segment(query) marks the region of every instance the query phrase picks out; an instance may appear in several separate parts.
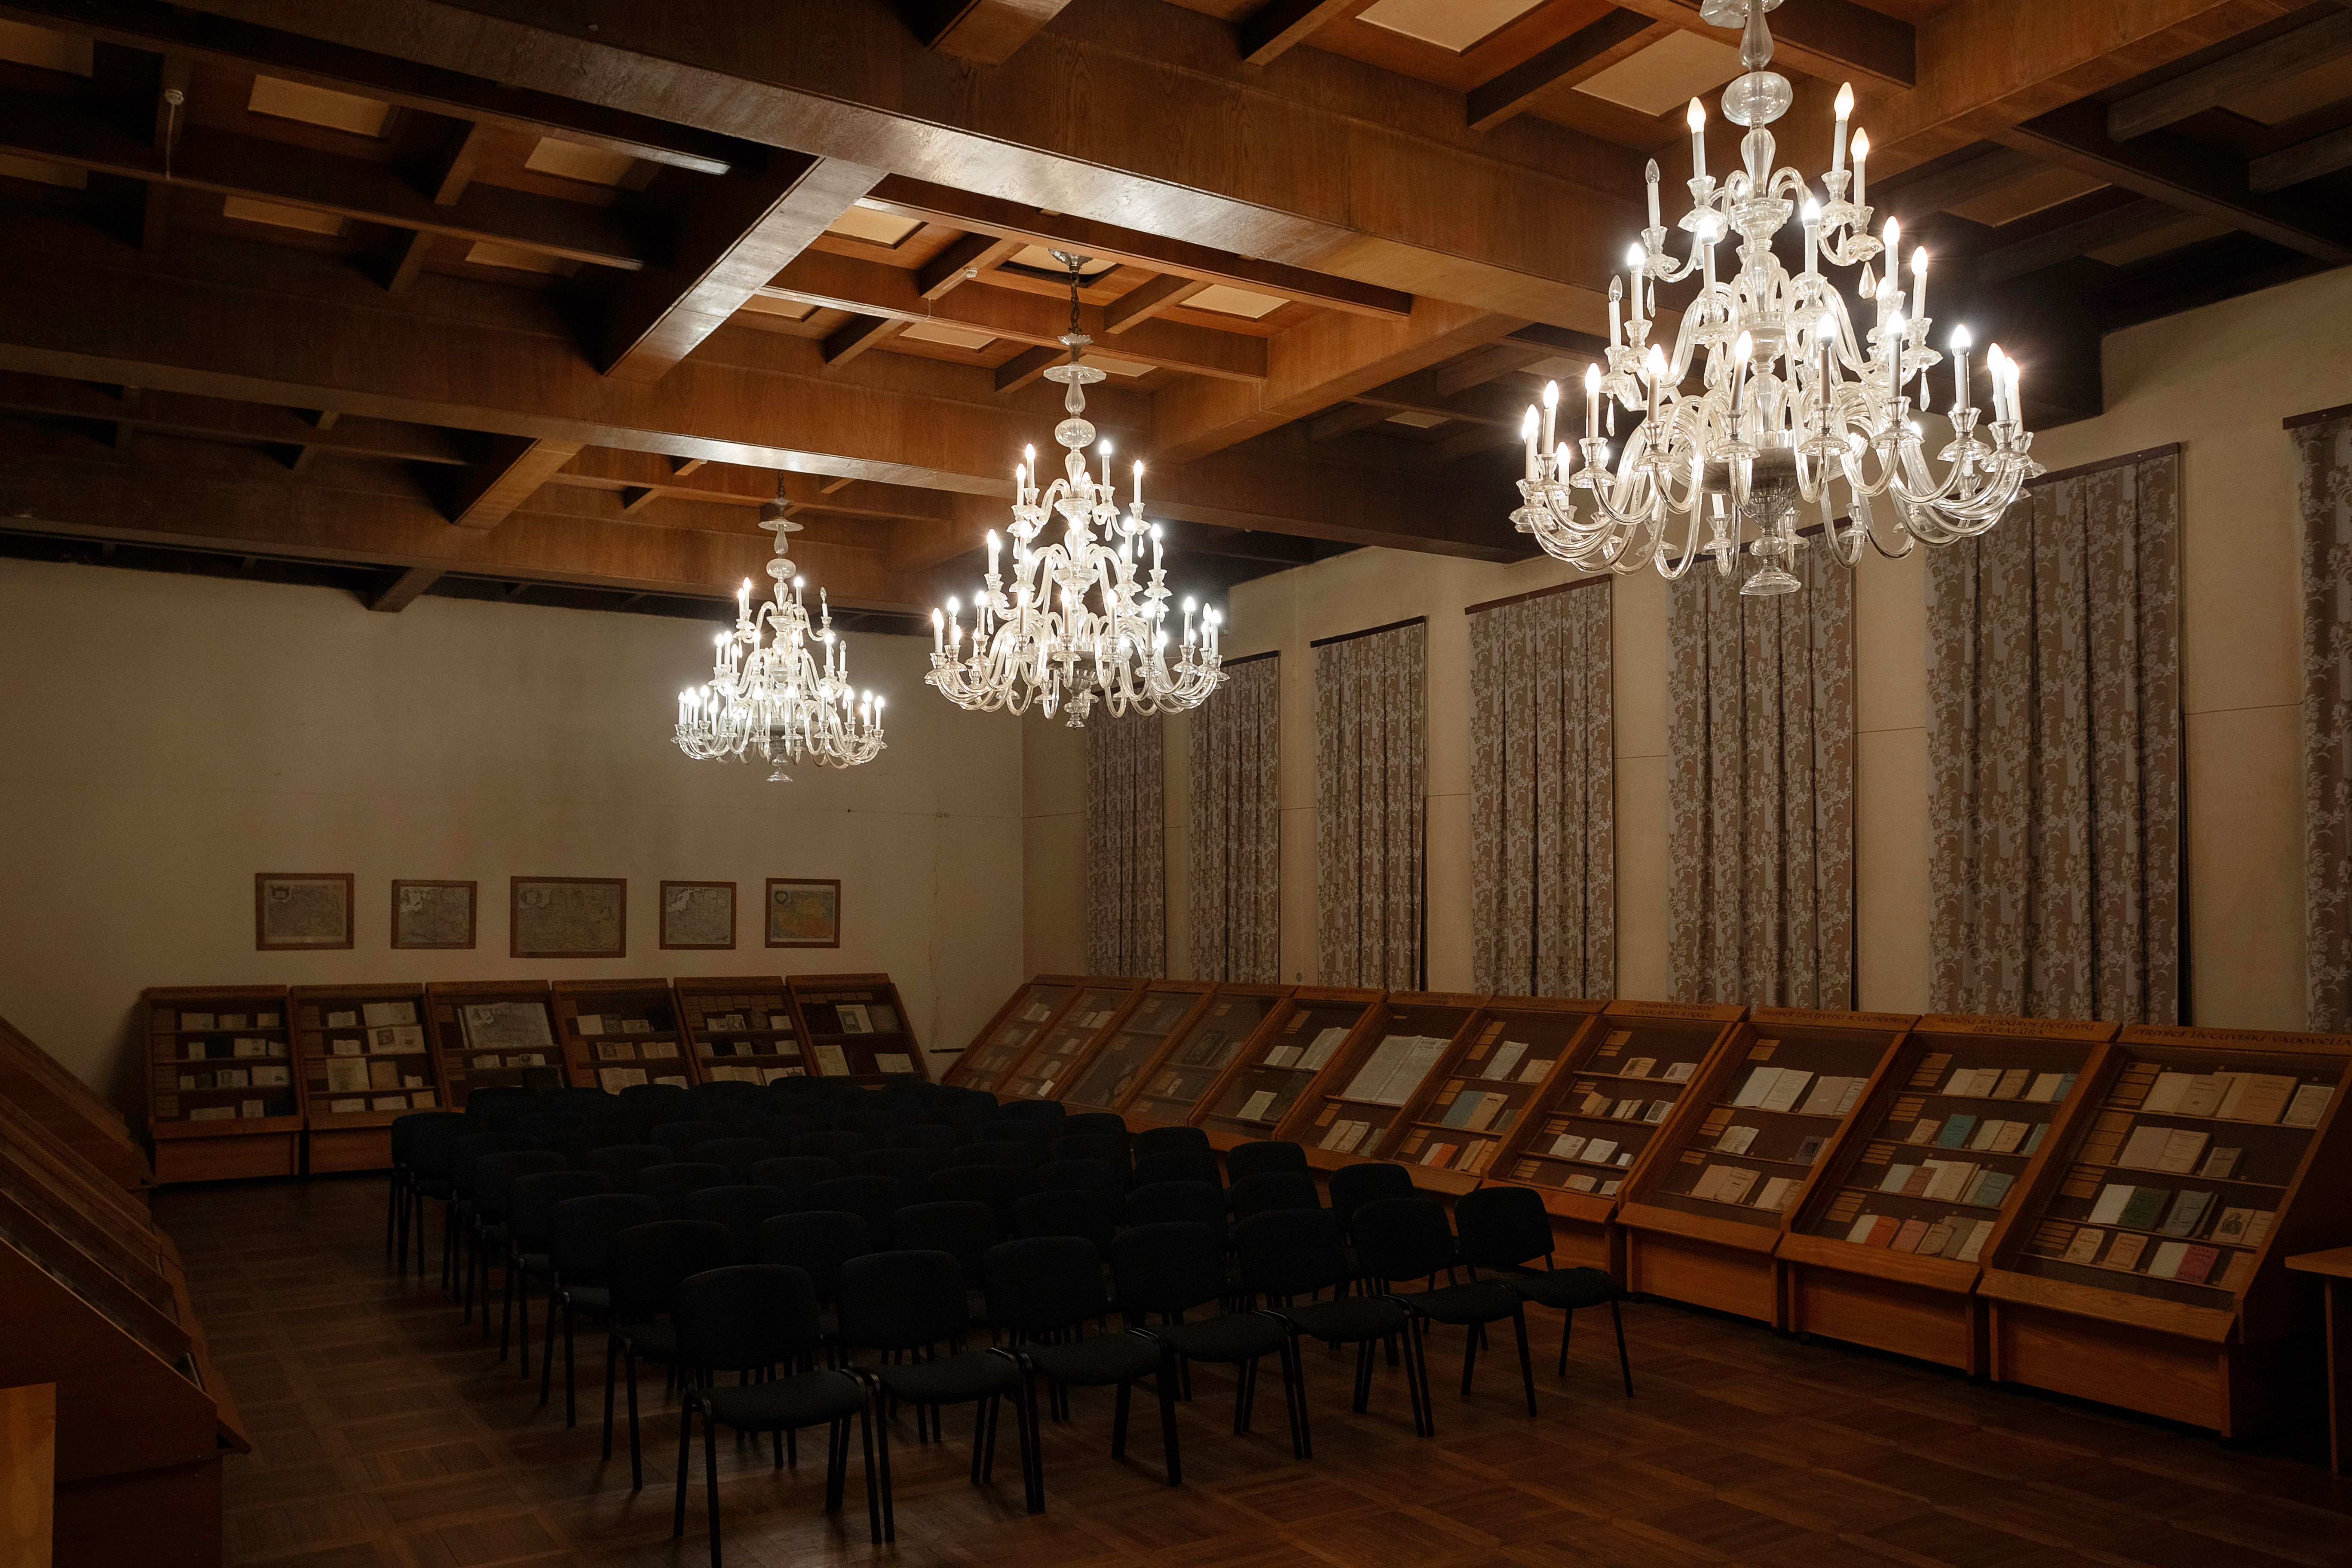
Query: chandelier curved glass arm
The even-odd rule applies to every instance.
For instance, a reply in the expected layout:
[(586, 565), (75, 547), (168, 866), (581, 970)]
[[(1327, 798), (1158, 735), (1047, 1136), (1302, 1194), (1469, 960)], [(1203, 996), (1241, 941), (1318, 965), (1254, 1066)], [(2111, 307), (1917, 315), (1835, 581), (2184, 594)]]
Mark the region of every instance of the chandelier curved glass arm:
[(830, 626), (829, 603), (820, 589), (820, 616), (813, 629), (804, 609), (805, 582), (788, 555), (788, 536), (802, 527), (786, 517), (780, 473), (778, 499), (763, 507), (759, 526), (775, 534), (774, 555), (766, 569), (772, 581), (772, 596), (754, 605), (748, 578), (739, 591), (737, 626), (716, 636), (713, 675), (702, 687), (681, 691), (674, 742), (695, 760), (747, 762), (754, 755), (775, 767), (770, 782), (789, 782), (782, 764), (807, 761), (822, 767), (846, 768), (870, 761), (886, 746), (880, 720), (885, 699), (853, 689), (846, 674), (846, 644)]
[[(968, 640), (957, 598), (933, 613), (934, 653), (926, 682), (967, 710), (1024, 712), (1034, 703), (1048, 716), (1066, 707), (1071, 726), (1080, 728), (1098, 700), (1115, 716), (1190, 710), (1207, 699), (1223, 680), (1217, 611), (1183, 601), (1180, 635), (1171, 640), (1161, 530), (1143, 516), (1141, 462), (1133, 464), (1130, 500), (1122, 512), (1111, 475), (1112, 445), (1085, 417), (1084, 386), (1104, 379), (1105, 372), (1080, 363), (1090, 338), (1080, 330), (1079, 295), (1085, 258), (1055, 252), (1070, 271), (1071, 327), (1061, 338), (1069, 360), (1042, 374), (1065, 387), (1065, 417), (1053, 433), (1065, 450), (1061, 474), (1044, 485), (1034, 447), (1015, 468), (1009, 575), (997, 531), (987, 533), (988, 566)], [(1083, 449), (1094, 445), (1100, 476), (1089, 473)]]
[[(1744, 72), (1724, 90), (1723, 112), (1746, 128), (1740, 166), (1719, 180), (1706, 170), (1705, 110), (1695, 98), (1685, 117), (1694, 139), (1689, 207), (1675, 226), (1690, 239), (1685, 258), (1671, 257), (1655, 162), (1646, 171), (1649, 221), (1609, 289), (1611, 346), (1585, 378), (1585, 436), (1575, 444), (1559, 439), (1557, 385), (1526, 416), (1522, 504), (1511, 516), (1549, 553), (1587, 571), (1653, 569), (1676, 579), (1702, 554), (1728, 576), (1743, 549), (1758, 560), (1743, 594), (1793, 592), (1800, 510), (1820, 508), (1824, 545), (1840, 565), (1855, 565), (1865, 543), (1890, 558), (1979, 536), (1994, 526), (2040, 468), (2021, 418), (2021, 368), (1992, 344), (1984, 359), (1994, 403), (1989, 421), (1972, 402), (1969, 339), (1964, 327), (1950, 335), (1950, 441), (1931, 458), (1913, 411), (1928, 412), (1944, 355), (1929, 345), (1928, 253), (1916, 249), (1905, 281), (1899, 225), (1891, 217), (1874, 238), (1865, 192), (1868, 135), (1847, 130), (1854, 100), (1850, 85), (1839, 92), (1830, 167), (1815, 188), (1797, 168), (1775, 165), (1774, 123), (1791, 102), (1789, 82), (1768, 68), (1772, 46), (1764, 14), (1780, 0), (1706, 0), (1707, 20), (1741, 27)], [(1670, 344), (1654, 343), (1657, 287), (1698, 279)], [(1876, 310), (1865, 329), (1822, 265), (1863, 268), (1856, 293)], [(1772, 238), (1793, 219), (1802, 226), (1803, 268), (1793, 274), (1774, 253)], [(1639, 417), (1609, 462), (1620, 408)], [(1844, 490), (1849, 514), (1841, 524), (1832, 488)]]

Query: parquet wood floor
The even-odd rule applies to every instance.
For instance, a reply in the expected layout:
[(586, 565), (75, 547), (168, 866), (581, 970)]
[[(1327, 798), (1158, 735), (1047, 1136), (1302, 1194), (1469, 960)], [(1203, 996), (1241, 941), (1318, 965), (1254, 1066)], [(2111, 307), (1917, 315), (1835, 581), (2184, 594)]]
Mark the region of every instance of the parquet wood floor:
[[(1793, 1342), (1759, 1328), (1646, 1302), (1627, 1310), (1638, 1396), (1621, 1395), (1607, 1332), (1588, 1316), (1563, 1381), (1549, 1376), (1557, 1318), (1538, 1324), (1541, 1418), (1524, 1416), (1509, 1355), (1482, 1364), (1475, 1394), (1457, 1398), (1459, 1337), (1433, 1339), (1439, 1437), (1412, 1437), (1399, 1373), (1382, 1370), (1368, 1417), (1346, 1410), (1351, 1361), (1309, 1352), (1316, 1458), (1292, 1461), (1270, 1370), (1253, 1436), (1230, 1434), (1230, 1381), (1202, 1368), (1181, 1421), (1187, 1486), (1171, 1490), (1158, 1480), (1156, 1429), (1141, 1403), (1128, 1465), (1108, 1458), (1108, 1394), (1077, 1394), (1073, 1423), (1046, 1426), (1047, 1513), (1024, 1516), (1008, 1429), (992, 1490), (967, 1485), (965, 1431), (950, 1413), (948, 1443), (919, 1447), (902, 1421), (893, 1441), (899, 1540), (892, 1550), (868, 1546), (854, 1461), (851, 1509), (833, 1520), (821, 1513), (822, 1464), (775, 1474), (759, 1449), (721, 1446), (727, 1562), (738, 1568), (818, 1563), (1160, 1568), (1428, 1568), (1755, 1564), (1762, 1568), (2352, 1568), (2352, 1486), (2294, 1453), (2257, 1452), (1839, 1347)], [(381, 1184), (353, 1178), (165, 1192), (156, 1210), (184, 1247), (199, 1310), (257, 1444), (226, 1468), (226, 1536), (232, 1563), (283, 1568), (698, 1568), (709, 1559), (697, 1512), (682, 1542), (668, 1539), (675, 1426), (654, 1374), (645, 1380), (648, 1487), (632, 1495), (625, 1459), (597, 1461), (601, 1338), (582, 1342), (583, 1425), (566, 1432), (559, 1399), (549, 1410), (429, 1282), (394, 1279), (380, 1259)]]

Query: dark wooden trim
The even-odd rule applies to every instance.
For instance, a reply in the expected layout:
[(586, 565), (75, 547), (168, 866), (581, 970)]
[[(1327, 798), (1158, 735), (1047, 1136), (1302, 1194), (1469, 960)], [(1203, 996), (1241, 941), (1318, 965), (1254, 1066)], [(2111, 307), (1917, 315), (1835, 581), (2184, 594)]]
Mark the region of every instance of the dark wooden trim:
[(2137, 464), (2142, 461), (2167, 456), (2177, 456), (2182, 448), (2177, 442), (2095, 461), (2045, 474), (2030, 482), (2026, 489), (2036, 489), (2066, 479), (2081, 477), (2108, 468)]
[(1464, 614), (1468, 616), (1501, 608), (1520, 603), (1563, 594), (1573, 590), (1608, 583), (1617, 574), (1605, 569), (1602, 573), (1582, 575), (1568, 582), (1495, 600), (1483, 602), (1465, 607)]
[(2283, 429), (2291, 430), (2352, 416), (2352, 403), (2288, 417), (2283, 421)]
[(1375, 636), (1412, 626), (1425, 625), (1427, 616), (1416, 616), (1365, 629), (1311, 641), (1309, 645), (1311, 649)]
[(1229, 669), (1239, 666), (1280, 658), (1280, 649), (1274, 649), (1252, 655), (1221, 660), (1221, 668)]

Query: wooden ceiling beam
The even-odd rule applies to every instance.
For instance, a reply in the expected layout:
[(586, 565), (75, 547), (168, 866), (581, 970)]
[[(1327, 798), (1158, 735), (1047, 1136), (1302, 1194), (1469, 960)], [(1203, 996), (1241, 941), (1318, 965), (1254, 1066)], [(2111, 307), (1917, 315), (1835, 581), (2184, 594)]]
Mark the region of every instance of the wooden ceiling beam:
[(2352, 165), (2352, 127), (2344, 128), (2252, 159), (2248, 169), (2248, 182), (2251, 189), (2261, 194), (2278, 191)]
[(1924, 174), (1904, 176), (1872, 186), (1874, 207), (1900, 216), (1907, 226), (1965, 203), (2042, 167), (2041, 159), (2016, 148), (1998, 146), (1964, 161)]
[(0, 410), (54, 418), (119, 423), (156, 433), (259, 446), (315, 448), (349, 455), (409, 462), (461, 465), (468, 460), (457, 437), (445, 429), (392, 420), (320, 416), (311, 420), (292, 409), (162, 391), (145, 392), (134, 399), (120, 398), (89, 383), (50, 376), (0, 372)]
[(1120, 335), (1167, 310), (1178, 307), (1214, 284), (1202, 279), (1171, 274), (1150, 279), (1104, 307), (1102, 326), (1108, 334)]
[(899, 335), (909, 323), (906, 319), (856, 312), (824, 338), (821, 353), (828, 369), (845, 364), (876, 346)]
[(1979, 281), (1988, 284), (2002, 282), (2177, 223), (2182, 216), (2179, 209), (2158, 199), (2142, 197), (2003, 245), (1996, 230), (1993, 248), (1979, 254), (1972, 261)]
[[(160, 150), (175, 135), (185, 114), (185, 93), (192, 73), (192, 63), (184, 55), (168, 55), (159, 58), (150, 143)], [(160, 253), (168, 235), (171, 192), (167, 187), (152, 181), (145, 186), (141, 229), (141, 248), (149, 254)]]
[(2238, 97), (2352, 52), (2352, 11), (2339, 11), (2116, 101), (2107, 108), (2107, 134), (2118, 143), (2188, 118)]
[(1467, 121), (1473, 130), (1486, 131), (1524, 110), (1549, 92), (1575, 86), (1646, 48), (1677, 27), (1675, 23), (1619, 6), (1527, 60), (1471, 89), (1465, 100)]
[(1071, 0), (897, 0), (898, 10), (911, 30), (926, 46), (976, 64), (992, 66), (1001, 64), (1053, 21)]
[(993, 390), (1000, 395), (1016, 393), (1033, 384), (1040, 379), (1044, 371), (1066, 358), (1066, 351), (1058, 348), (1035, 347), (1026, 350), (995, 368), (993, 374)]
[(373, 612), (396, 614), (404, 610), (446, 574), (439, 566), (415, 566), (401, 570), (394, 580), (365, 601), (367, 609)]
[(1235, 26), (1236, 46), (1243, 58), (1251, 66), (1268, 66), (1293, 47), (1309, 41), (1318, 31), (1352, 18), (1370, 7), (1375, 0), (1268, 0)]
[(938, 255), (917, 269), (918, 292), (927, 300), (936, 300), (965, 282), (977, 280), (980, 274), (1022, 247), (1024, 241), (984, 233), (962, 234)]
[(427, 469), (442, 514), (457, 528), (493, 529), (521, 506), (580, 451), (579, 444), (544, 438), (509, 437), (496, 439), (488, 457), (461, 469)]
[[(1811, 76), (1836, 79), (1851, 77), (1866, 88), (1899, 90), (1912, 89), (1919, 76), (1922, 38), (1913, 25), (1852, 0), (1807, 0), (1770, 12), (1768, 20), (1775, 43), (1775, 59)], [(1701, 0), (1623, 0), (1624, 5), (1651, 17), (1736, 47), (1738, 31), (1707, 24), (1700, 16)]]

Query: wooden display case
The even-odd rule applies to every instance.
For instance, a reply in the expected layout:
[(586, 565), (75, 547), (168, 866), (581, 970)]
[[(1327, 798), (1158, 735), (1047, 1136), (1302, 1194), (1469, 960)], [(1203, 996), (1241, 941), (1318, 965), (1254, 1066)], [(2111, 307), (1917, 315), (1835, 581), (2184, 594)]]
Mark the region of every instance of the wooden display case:
[(782, 1078), (805, 1076), (808, 1068), (783, 979), (778, 976), (681, 978), (673, 983), (678, 1025), (687, 1046), (690, 1071), (698, 1081), (741, 1081), (763, 1084)]
[(1386, 1154), (1439, 1170), (1454, 1169), (1452, 1157), (1460, 1146), (1433, 1140), (1408, 1123), (1407, 1110), (1426, 1100), (1425, 1086), (1465, 1043), (1485, 996), (1480, 994), (1389, 992), (1370, 1029), (1354, 1032), (1290, 1109), (1273, 1135), (1306, 1145), (1311, 1163), (1328, 1169), (1352, 1160), (1371, 1159), (1387, 1145)]
[(791, 976), (786, 983), (795, 1016), (816, 1076), (850, 1078), (877, 1083), (910, 1078), (929, 1081), (929, 1070), (898, 990), (887, 973)]
[(294, 1174), (299, 1172), (303, 1088), (291, 1058), (286, 989), (281, 986), (152, 988), (143, 994), (149, 1070), (148, 1116), (159, 1184)]
[(1462, 1152), (1430, 1165), (1415, 1180), (1448, 1191), (1467, 1191), (1486, 1180), (1508, 1179), (1498, 1161), (1503, 1149), (1525, 1141), (1531, 1114), (1560, 1074), (1594, 1043), (1586, 1037), (1606, 1004), (1599, 1000), (1497, 997), (1488, 998), (1406, 1110), (1397, 1132), (1375, 1152), (1380, 1158), (1394, 1158), (1412, 1129), (1425, 1131), (1428, 1142), (1452, 1145)]
[(2068, 1121), (2063, 1153), (2036, 1172), (2027, 1196), (1998, 1234), (1978, 1291), (1987, 1300), (1991, 1375), (2213, 1429), (2229, 1437), (2259, 1430), (2318, 1404), (2322, 1310), (2317, 1279), (2285, 1270), (2286, 1256), (2352, 1241), (2352, 1215), (2344, 1204), (2352, 1162), (2342, 1112), (2352, 1037), (2133, 1026), (2100, 1053), (2075, 1089), (2083, 1101)]
[(1039, 974), (1018, 988), (945, 1072), (942, 1081), (974, 1089), (995, 1092), (1019, 1060), (1074, 1002), (1082, 977)]
[(1127, 1101), (1115, 1108), (1131, 1122), (1151, 1125), (1190, 1124), (1203, 1100), (1232, 1064), (1249, 1047), (1292, 991), (1293, 987), (1226, 984), (1218, 985), (1211, 1000), (1188, 1026), (1170, 1037), (1158, 1058), (1140, 1072)]
[(593, 1085), (594, 1080), (572, 1078), (554, 1027), (547, 983), (517, 980), (428, 984), (425, 994), (428, 1037), (449, 1109), (463, 1110), (472, 1089), (482, 1087)]
[(424, 987), (417, 984), (383, 984), (297, 987), (289, 993), (297, 1071), (303, 1081), (308, 1142), (307, 1167), (312, 1173), (382, 1169), (392, 1165), (390, 1125), (398, 1116), (440, 1108), (439, 1077), (425, 1037)]
[(1134, 979), (1090, 977), (1078, 988), (1070, 1004), (1002, 1081), (998, 1096), (1004, 1100), (1054, 1098), (1056, 1087), (1066, 1087), (1075, 1070), (1101, 1041), (1107, 1040), (1143, 995), (1143, 982)]
[(1299, 987), (1279, 1002), (1201, 1100), (1192, 1119), (1221, 1146), (1237, 1142), (1270, 1139), (1326, 1072), (1366, 1037), (1379, 1032), (1384, 1020), (1382, 991), (1349, 988)]
[(2035, 1173), (2057, 1151), (2080, 1097), (2074, 1091), (2099, 1047), (2116, 1031), (2113, 1024), (1936, 1016), (1917, 1020), (1851, 1120), (1853, 1134), (1838, 1144), (1779, 1244), (1785, 1291), (1785, 1326), (1981, 1373), (1986, 1371), (1985, 1312), (1975, 1289), (1991, 1237), (2024, 1199)]
[(37, 1119), (50, 1133), (120, 1188), (143, 1195), (155, 1184), (152, 1163), (118, 1111), (47, 1052), (0, 1018), (0, 1100), (17, 1105)]
[[(1780, 1325), (1784, 1318), (1777, 1246), (1790, 1213), (1796, 1212), (1913, 1021), (1913, 1016), (1770, 1008), (1753, 1008), (1742, 1022), (1738, 1009), (1637, 1005), (1645, 1016), (1679, 1012), (1728, 1030), (1695, 1072), (1685, 1091), (1626, 1180), (1617, 1216), (1624, 1249), (1626, 1287)], [(1652, 1055), (1639, 1031), (1625, 1054)]]
[(596, 1086), (608, 1093), (647, 1082), (687, 1088), (696, 1081), (692, 1055), (679, 1025), (677, 1002), (666, 978), (561, 981), (549, 987), (555, 1032), (572, 1083)]
[(1146, 983), (1133, 1008), (1101, 1037), (1091, 1054), (1074, 1065), (1062, 1080), (1058, 1099), (1083, 1109), (1111, 1110), (1123, 1102), (1174, 1038), (1188, 1031), (1211, 1006), (1218, 988), (1213, 983), (1157, 980)]

